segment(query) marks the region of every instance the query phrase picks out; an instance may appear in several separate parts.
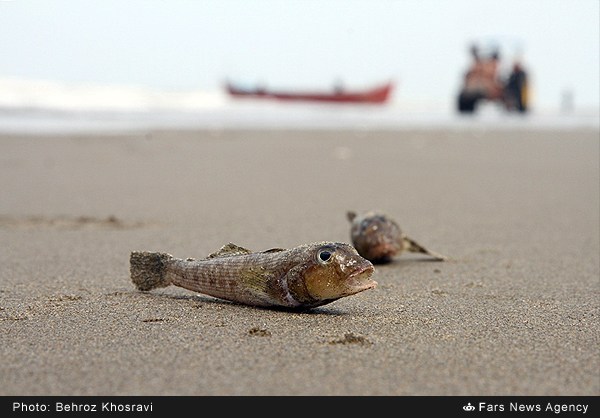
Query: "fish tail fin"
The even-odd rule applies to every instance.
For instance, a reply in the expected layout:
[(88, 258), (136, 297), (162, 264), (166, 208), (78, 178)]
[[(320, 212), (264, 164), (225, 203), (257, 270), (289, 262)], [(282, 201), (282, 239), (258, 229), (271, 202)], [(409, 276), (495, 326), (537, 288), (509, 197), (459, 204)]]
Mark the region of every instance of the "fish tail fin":
[(171, 254), (155, 252), (137, 252), (133, 251), (130, 256), (130, 273), (132, 282), (134, 283), (138, 290), (148, 291), (156, 288), (170, 286), (171, 280), (165, 275), (167, 263), (172, 258)]

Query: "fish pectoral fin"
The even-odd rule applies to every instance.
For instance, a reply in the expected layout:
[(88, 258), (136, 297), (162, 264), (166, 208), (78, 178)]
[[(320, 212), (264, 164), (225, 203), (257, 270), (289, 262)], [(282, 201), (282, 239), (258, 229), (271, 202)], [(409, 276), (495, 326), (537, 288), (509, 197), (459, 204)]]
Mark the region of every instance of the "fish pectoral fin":
[(217, 251), (208, 255), (207, 259), (213, 258), (226, 257), (240, 255), (249, 254), (253, 252), (245, 248), (237, 245), (230, 242), (222, 247)]
[(279, 248), (273, 248), (260, 252), (263, 253), (275, 253), (283, 251), (285, 251), (285, 249)]
[(263, 299), (269, 297), (269, 283), (272, 279), (273, 275), (268, 271), (260, 267), (254, 267), (243, 271), (240, 275), (239, 280), (245, 290), (257, 297)]

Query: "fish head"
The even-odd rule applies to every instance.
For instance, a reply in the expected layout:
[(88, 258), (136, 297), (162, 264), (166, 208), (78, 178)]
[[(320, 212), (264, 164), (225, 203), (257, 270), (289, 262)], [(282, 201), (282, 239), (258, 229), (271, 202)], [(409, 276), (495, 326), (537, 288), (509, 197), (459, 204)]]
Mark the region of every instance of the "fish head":
[(393, 257), (401, 252), (403, 248), (403, 234), (397, 223), (386, 215), (378, 212), (369, 212), (361, 216), (354, 216), (351, 220), (351, 238), (354, 246), (360, 255), (373, 262), (378, 263), (389, 262)]
[(354, 247), (345, 243), (319, 243), (309, 247), (302, 274), (303, 286), (309, 298), (316, 301), (334, 300), (361, 292), (375, 287), (377, 283), (370, 278), (374, 272), (374, 266), (370, 261), (360, 256)]

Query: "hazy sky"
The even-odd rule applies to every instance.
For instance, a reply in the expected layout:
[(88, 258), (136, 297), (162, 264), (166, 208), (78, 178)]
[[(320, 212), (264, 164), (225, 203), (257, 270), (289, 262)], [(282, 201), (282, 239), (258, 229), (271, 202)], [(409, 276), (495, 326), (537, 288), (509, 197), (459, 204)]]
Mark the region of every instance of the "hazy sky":
[(81, 83), (134, 85), (162, 89), (218, 89), (225, 76), (246, 83), (262, 82), (272, 86), (296, 88), (305, 87), (328, 88), (339, 78), (347, 87), (372, 85), (388, 79), (396, 80), (398, 87), (394, 95), (395, 101), (432, 102), (452, 100), (468, 61), (467, 49), (470, 41), (499, 42), (504, 57), (520, 51), (531, 75), (534, 103), (541, 107), (558, 106), (564, 90), (572, 91), (577, 106), (599, 107), (600, 103), (600, 2), (596, 0), (270, 0), (22, 0), (0, 1), (0, 78), (29, 78)]

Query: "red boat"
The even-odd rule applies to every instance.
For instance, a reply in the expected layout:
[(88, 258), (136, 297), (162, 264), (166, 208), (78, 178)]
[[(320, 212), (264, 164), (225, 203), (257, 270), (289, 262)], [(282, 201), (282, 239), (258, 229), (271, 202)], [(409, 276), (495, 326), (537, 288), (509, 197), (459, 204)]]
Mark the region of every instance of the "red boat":
[(361, 91), (352, 91), (337, 87), (330, 92), (304, 91), (304, 92), (269, 90), (265, 88), (257, 88), (251, 89), (239, 87), (227, 81), (226, 89), (229, 94), (234, 97), (246, 97), (272, 99), (287, 101), (310, 101), (325, 102), (348, 103), (365, 103), (382, 104), (387, 101), (393, 88), (393, 83), (389, 82), (383, 85), (373, 88)]

